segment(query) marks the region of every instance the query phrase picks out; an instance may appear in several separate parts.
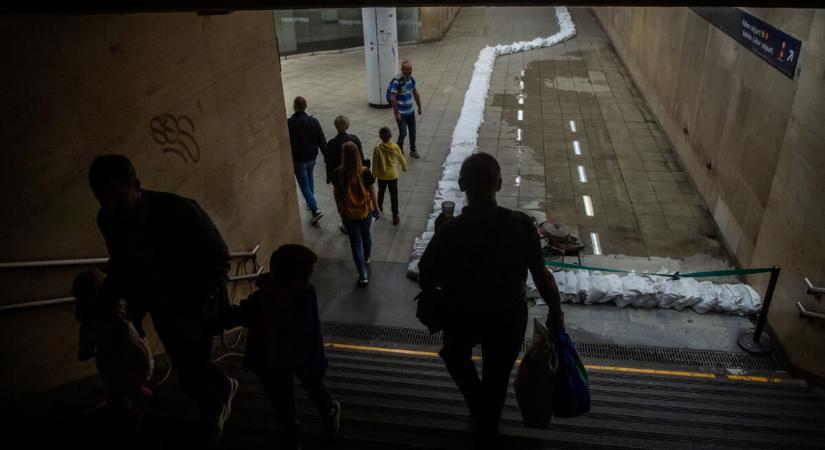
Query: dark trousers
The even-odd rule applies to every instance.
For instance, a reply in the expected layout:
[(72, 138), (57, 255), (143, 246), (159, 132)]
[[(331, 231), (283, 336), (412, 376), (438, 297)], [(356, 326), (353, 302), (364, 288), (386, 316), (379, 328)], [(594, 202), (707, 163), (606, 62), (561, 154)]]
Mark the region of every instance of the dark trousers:
[(322, 419), (327, 418), (334, 407), (329, 393), (323, 382), (323, 374), (312, 374), (310, 370), (274, 369), (257, 373), (264, 391), (272, 406), (274, 414), (285, 440), (289, 442), (297, 441), (297, 420), (294, 395), (293, 375), (296, 375), (311, 401), (315, 404)]
[(367, 277), (367, 273), (366, 260), (370, 258), (371, 252), (371, 236), (370, 229), (372, 222), (372, 218), (369, 217), (359, 220), (343, 219), (343, 224), (347, 231), (351, 247), (353, 258), (360, 277)]
[(378, 205), (380, 210), (383, 211), (384, 194), (387, 187), (389, 188), (392, 212), (394, 218), (399, 216), (398, 201), (398, 178), (391, 180), (384, 180), (378, 179)]
[(401, 149), (403, 155), (403, 146), (406, 135), (409, 128), (410, 148), (410, 152), (416, 152), (416, 119), (414, 111), (409, 114), (400, 114), (401, 119), (396, 121), (398, 126), (399, 132), (397, 140), (397, 144)]
[[(507, 394), (510, 374), (523, 342), (527, 321), (527, 304), (523, 302), (511, 310), (478, 317), (468, 317), (466, 323), (472, 323), (471, 328), (462, 330), (444, 331), (444, 346), (439, 353), (453, 379), (465, 398), (468, 407), (478, 432), (486, 434), (497, 434), (499, 421)], [(482, 377), (479, 378), (476, 367), (471, 358), (473, 346), (480, 343), (482, 348)]]
[[(183, 334), (184, 322), (180, 315), (165, 311), (153, 311), (151, 313), (154, 325), (167, 353), (170, 357), (180, 383), (181, 389), (199, 405), (203, 419), (211, 422), (221, 411), (223, 403), (229, 393), (230, 385), (228, 378), (221, 369), (214, 365), (211, 360), (211, 353), (213, 342), (213, 337), (211, 333), (205, 331), (198, 337), (194, 339), (188, 338)], [(201, 323), (201, 329), (207, 328), (207, 324)]]

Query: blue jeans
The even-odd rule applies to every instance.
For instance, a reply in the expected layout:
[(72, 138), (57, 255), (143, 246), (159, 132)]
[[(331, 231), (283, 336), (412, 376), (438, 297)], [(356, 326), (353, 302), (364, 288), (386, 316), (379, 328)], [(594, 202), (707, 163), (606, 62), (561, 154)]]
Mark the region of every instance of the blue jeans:
[(302, 194), (308, 206), (313, 213), (314, 214), (318, 209), (316, 200), (314, 196), (314, 183), (313, 172), (316, 161), (314, 160), (304, 162), (298, 162), (294, 163), (295, 176)]
[(410, 147), (410, 152), (416, 152), (416, 120), (414, 111), (410, 114), (402, 114), (400, 120), (396, 120), (399, 129), (399, 133), (397, 141), (397, 145), (401, 148), (403, 154), (403, 146), (404, 140), (407, 135), (407, 130), (409, 127)]
[(372, 218), (368, 217), (360, 220), (343, 219), (343, 224), (347, 231), (351, 247), (353, 258), (360, 277), (367, 277), (366, 263), (366, 259), (370, 257), (371, 253), (371, 240), (370, 229), (372, 222)]

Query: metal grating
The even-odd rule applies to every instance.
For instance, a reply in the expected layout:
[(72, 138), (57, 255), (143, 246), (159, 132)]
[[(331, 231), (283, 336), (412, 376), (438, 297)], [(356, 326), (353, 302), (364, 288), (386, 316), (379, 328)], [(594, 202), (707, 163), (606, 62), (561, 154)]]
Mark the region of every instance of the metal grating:
[[(781, 368), (772, 356), (764, 356), (741, 353), (717, 351), (638, 346), (626, 346), (607, 344), (576, 343), (576, 347), (581, 356), (586, 359), (619, 360), (628, 360), (655, 363), (718, 368), (732, 368), (758, 370), (776, 370)], [(442, 345), (442, 333), (431, 334), (421, 329), (323, 321), (321, 326), (324, 336), (369, 341), (376, 341), (419, 345), (438, 346)], [(526, 349), (527, 341), (522, 345), (522, 350)]]

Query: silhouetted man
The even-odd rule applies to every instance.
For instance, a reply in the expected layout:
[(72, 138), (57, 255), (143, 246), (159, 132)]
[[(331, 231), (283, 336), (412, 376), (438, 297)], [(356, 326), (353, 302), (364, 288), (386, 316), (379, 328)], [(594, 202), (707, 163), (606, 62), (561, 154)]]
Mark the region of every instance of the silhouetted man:
[[(443, 289), (443, 298), (457, 307), (460, 315), (444, 326), (444, 345), (440, 353), (449, 372), (464, 396), (473, 420), (478, 441), (482, 447), (496, 448), (495, 437), (498, 433), (498, 423), (506, 397), (510, 374), (524, 339), (527, 321), (526, 278), (529, 270), (541, 295), (549, 307), (548, 324), (557, 329), (563, 325), (559, 293), (553, 277), (545, 267), (538, 236), (532, 220), (525, 214), (497, 206), (496, 195), (502, 184), (499, 164), (490, 154), (480, 153), (471, 156), (462, 164), (459, 180), (460, 189), (466, 193), (468, 202), (459, 216), (445, 223), (429, 244), (419, 264), (419, 281), (423, 290), (432, 291), (437, 285)], [(471, 358), (473, 347), (481, 343), (483, 368), (481, 380)]]
[(90, 186), (101, 206), (98, 215), (98, 225), (105, 239), (110, 257), (108, 274), (101, 289), (103, 301), (117, 302), (125, 298), (130, 316), (143, 336), (141, 322), (146, 313), (150, 312), (156, 330), (176, 370), (182, 389), (199, 404), (204, 422), (206, 441), (218, 442), (231, 411), (231, 403), (238, 387), (238, 381), (228, 377), (211, 362), (210, 355), (214, 336), (222, 331), (222, 316), (228, 306), (226, 287), (230, 256), (222, 237), (210, 218), (195, 201), (169, 193), (144, 190), (130, 161), (123, 155), (107, 154), (94, 159), (89, 172)]
[(319, 150), (325, 154), (326, 140), (321, 126), (318, 120), (306, 113), (307, 103), (305, 98), (299, 96), (294, 99), (293, 105), (294, 113), (288, 120), (288, 128), (295, 176), (302, 194), (311, 213), (310, 224), (316, 224), (323, 215), (318, 207), (314, 192), (314, 168)]

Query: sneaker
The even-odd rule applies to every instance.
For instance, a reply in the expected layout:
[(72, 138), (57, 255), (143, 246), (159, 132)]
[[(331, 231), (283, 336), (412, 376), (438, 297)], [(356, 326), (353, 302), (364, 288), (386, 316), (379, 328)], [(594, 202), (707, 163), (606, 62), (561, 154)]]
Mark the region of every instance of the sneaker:
[(229, 418), (231, 414), (231, 405), (239, 387), (239, 382), (235, 379), (230, 377), (228, 380), (230, 384), (229, 392), (221, 408), (221, 410), (215, 420), (211, 435), (209, 441), (216, 444), (221, 438), (225, 423)]
[(393, 225), (398, 225), (400, 222), (400, 217), (397, 216), (393, 218)]
[(367, 276), (359, 276), (358, 280), (357, 282), (359, 286), (365, 286), (367, 285), (369, 281)]
[(322, 418), (323, 428), (323, 433), (330, 436), (334, 435), (339, 431), (340, 425), (341, 405), (339, 401), (333, 401), (333, 408), (327, 416)]
[(410, 154), (411, 157), (418, 159), (420, 158), (420, 156), (417, 151), (411, 151)]
[(365, 262), (365, 264), (370, 264), (371, 262), (371, 257), (366, 257)]
[(340, 224), (338, 229), (342, 232), (340, 233), (346, 234), (348, 233), (346, 227), (342, 224)]
[(310, 221), (311, 224), (315, 224), (323, 217), (323, 213), (319, 210), (316, 210), (312, 215), (312, 217)]

